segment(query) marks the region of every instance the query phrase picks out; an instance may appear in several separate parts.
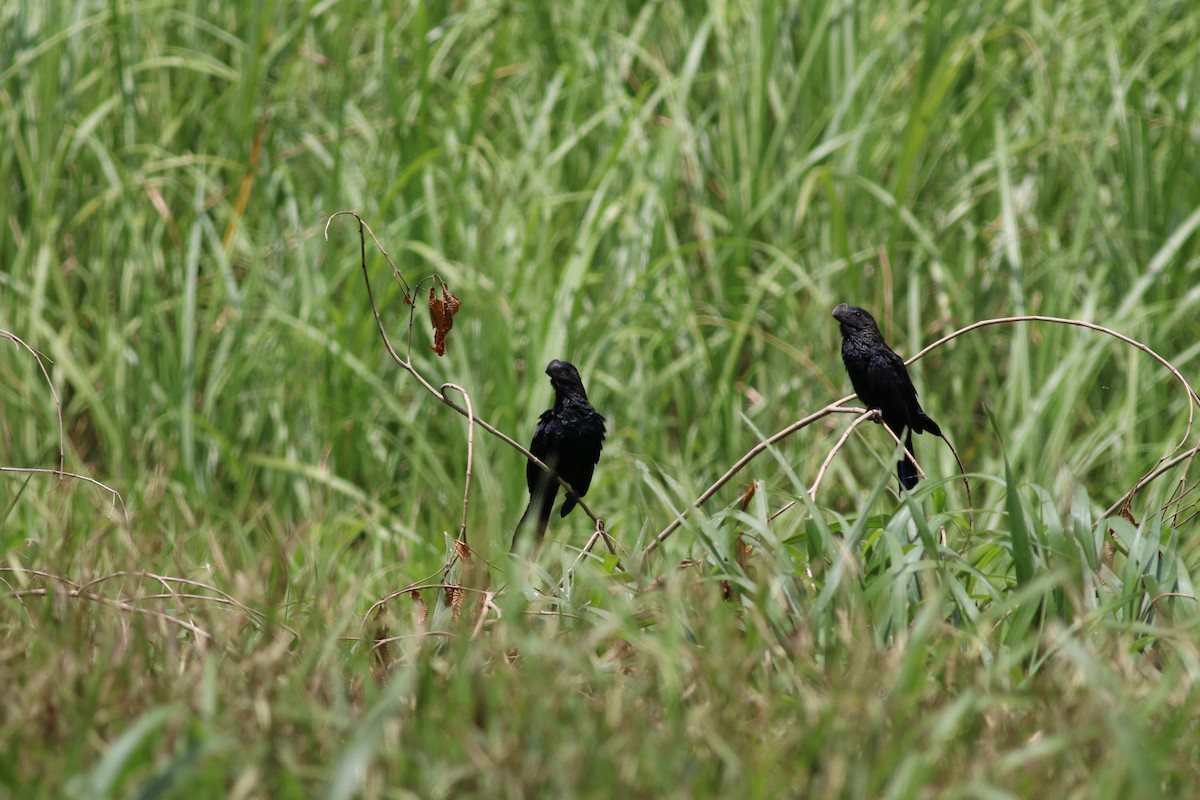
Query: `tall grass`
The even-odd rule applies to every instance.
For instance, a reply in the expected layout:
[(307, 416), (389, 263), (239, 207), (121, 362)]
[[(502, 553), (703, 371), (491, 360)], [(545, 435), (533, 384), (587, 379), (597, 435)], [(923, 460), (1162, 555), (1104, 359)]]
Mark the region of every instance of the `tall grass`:
[[(0, 326), (44, 354), (63, 409), (67, 468), (118, 489), (129, 516), (95, 485), (24, 473), (0, 474), (2, 687), (0, 784), (11, 796), (405, 796), (486, 795), (1119, 797), (1185, 793), (1197, 783), (1194, 499), (1186, 463), (1137, 494), (1128, 518), (1102, 514), (1186, 435), (1190, 398), (1170, 373), (1140, 351), (1081, 328), (1040, 323), (983, 328), (934, 351), (911, 368), (923, 401), (972, 471), (974, 527), (950, 451), (919, 436), (916, 454), (932, 478), (903, 500), (892, 489), (893, 447), (875, 425), (860, 426), (809, 503), (805, 491), (848, 419), (830, 417), (770, 448), (645, 561), (641, 550), (751, 445), (847, 392), (831, 308), (844, 300), (872, 309), (901, 353), (984, 317), (1032, 314), (1094, 321), (1146, 343), (1191, 378), (1199, 355), (1200, 12), (1187, 3), (958, 3), (658, 2), (184, 3), (60, 1), (0, 8)], [(394, 597), (376, 619), (375, 600), (441, 571), (459, 527), (467, 425), (394, 366), (382, 349), (362, 284), (357, 230), (334, 211), (362, 214), (410, 283), (436, 271), (463, 302), (444, 359), (433, 354), (423, 308), (415, 315), (413, 365), (432, 382), (465, 386), (479, 415), (523, 441), (550, 397), (541, 366), (556, 356), (576, 362), (611, 432), (587, 500), (627, 550), (621, 574), (610, 558), (572, 567), (590, 526), (579, 512), (554, 525), (534, 570), (503, 555), (526, 498), (521, 456), (476, 429), (468, 535), (490, 599), (480, 627), (480, 593), (456, 608), (438, 588)], [(54, 468), (60, 436), (50, 390), (30, 353), (0, 338), (0, 465)], [(381, 254), (367, 249), (375, 296), (394, 342), (406, 342), (408, 310)]]

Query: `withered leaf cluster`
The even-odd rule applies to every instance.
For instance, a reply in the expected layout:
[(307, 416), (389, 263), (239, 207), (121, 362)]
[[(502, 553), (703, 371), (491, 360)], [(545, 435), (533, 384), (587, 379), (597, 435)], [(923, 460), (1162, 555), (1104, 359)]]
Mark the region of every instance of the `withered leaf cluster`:
[(432, 326), (434, 331), (434, 344), (430, 347), (440, 356), (444, 356), (446, 347), (446, 337), (453, 326), (453, 320), (461, 306), (461, 301), (449, 291), (445, 282), (439, 279), (442, 291), (441, 298), (437, 297), (434, 286), (430, 286), (428, 302)]

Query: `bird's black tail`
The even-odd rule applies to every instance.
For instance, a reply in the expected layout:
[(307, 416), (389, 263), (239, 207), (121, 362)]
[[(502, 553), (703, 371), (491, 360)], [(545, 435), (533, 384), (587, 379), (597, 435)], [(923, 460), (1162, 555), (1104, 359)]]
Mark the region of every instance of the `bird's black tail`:
[(540, 481), (537, 489), (531, 495), (529, 503), (514, 533), (510, 551), (515, 552), (518, 548), (524, 533), (536, 523), (536, 541), (540, 542), (544, 538), (557, 492), (557, 485), (547, 485), (549, 481)]
[[(906, 453), (903, 459), (898, 462), (897, 469), (898, 477), (902, 488), (906, 490), (911, 490), (918, 484), (918, 472), (915, 464), (910, 457)], [(905, 446), (908, 452), (912, 452), (913, 448), (911, 430), (907, 430), (905, 438)]]
[(917, 421), (914, 427), (917, 433), (930, 433), (938, 437), (942, 437), (943, 435), (938, 424), (929, 417), (924, 411), (919, 409)]

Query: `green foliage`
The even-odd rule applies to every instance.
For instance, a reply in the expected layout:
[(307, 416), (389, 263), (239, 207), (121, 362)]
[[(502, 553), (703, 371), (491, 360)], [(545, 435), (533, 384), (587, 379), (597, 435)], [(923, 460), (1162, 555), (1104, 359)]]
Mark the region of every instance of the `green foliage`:
[[(61, 403), (66, 468), (117, 489), (32, 473), (0, 473), (0, 688), (0, 796), (276, 797), (607, 796), (1071, 797), (1188, 796), (1199, 780), (1193, 479), (1185, 461), (1142, 488), (1125, 514), (1104, 515), (1164, 455), (1195, 444), (1185, 388), (1146, 353), (1086, 329), (1045, 323), (987, 326), (935, 350), (912, 367), (924, 406), (951, 438), (971, 473), (971, 508), (948, 448), (917, 436), (917, 457), (931, 478), (903, 498), (893, 490), (894, 446), (874, 424), (858, 427), (810, 499), (808, 489), (846, 422), (835, 414), (772, 446), (645, 559), (643, 548), (753, 444), (847, 392), (830, 311), (841, 300), (870, 308), (902, 354), (975, 320), (1024, 313), (1095, 321), (1143, 342), (1190, 377), (1200, 356), (1200, 11), (1191, 3), (829, 3), (777, 0), (682, 2), (139, 3), (54, 0), (0, 8), (0, 327), (42, 353)], [(410, 284), (435, 271), (463, 302), (444, 359), (432, 354), (423, 297), (416, 297), (412, 363), (433, 384), (463, 385), (481, 417), (525, 442), (550, 393), (541, 366), (556, 356), (576, 362), (611, 433), (587, 500), (628, 551), (622, 559), (576, 558), (590, 527), (580, 511), (555, 522), (535, 568), (503, 555), (525, 501), (522, 458), (476, 427), (467, 530), (479, 591), (456, 606), (439, 586), (461, 515), (467, 425), (386, 358), (362, 286), (358, 238), (345, 209), (362, 214)], [(57, 467), (59, 415), (36, 359), (15, 342), (0, 338), (0, 466)], [(368, 239), (367, 264), (389, 335), (407, 353), (409, 306)], [(393, 595), (377, 617), (372, 603), (431, 575), (420, 595)]]

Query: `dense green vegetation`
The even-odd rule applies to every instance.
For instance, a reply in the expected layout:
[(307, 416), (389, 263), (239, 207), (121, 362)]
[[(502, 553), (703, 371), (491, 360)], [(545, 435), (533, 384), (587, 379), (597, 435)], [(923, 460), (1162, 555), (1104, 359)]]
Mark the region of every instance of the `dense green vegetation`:
[[(105, 484), (24, 471), (0, 472), (0, 797), (485, 797), (1189, 797), (1200, 783), (1200, 713), (1195, 468), (1184, 458), (1138, 491), (1125, 514), (1105, 515), (1163, 458), (1197, 446), (1189, 388), (1146, 352), (1093, 329), (1040, 321), (986, 326), (933, 349), (912, 367), (924, 406), (951, 438), (972, 475), (970, 504), (949, 449), (926, 435), (915, 446), (930, 479), (904, 498), (895, 493), (894, 449), (879, 426), (860, 425), (836, 454), (811, 501), (807, 491), (853, 416), (831, 414), (769, 447), (649, 555), (646, 546), (753, 445), (849, 392), (830, 309), (846, 300), (874, 311), (895, 349), (905, 354), (984, 318), (1040, 315), (1096, 322), (1146, 345), (1193, 380), (1200, 351), (1200, 7), (1193, 2), (722, 2), (76, 2), (0, 5), (0, 328), (45, 356), (0, 338), (0, 466), (56, 469), (62, 440), (67, 471)], [(435, 272), (463, 302), (443, 358), (434, 355), (422, 284), (412, 330), (412, 367), (432, 385), (459, 384), (481, 418), (524, 443), (551, 393), (541, 367), (554, 356), (576, 362), (611, 432), (587, 501), (624, 549), (623, 558), (579, 558), (593, 525), (580, 510), (554, 524), (533, 565), (505, 553), (525, 500), (522, 456), (474, 425), (466, 562), (454, 561), (467, 467), (467, 422), (387, 357), (366, 297), (358, 237), (350, 209), (363, 216), (410, 285)], [(367, 238), (366, 264), (386, 331), (404, 356), (410, 311), (383, 255)]]

